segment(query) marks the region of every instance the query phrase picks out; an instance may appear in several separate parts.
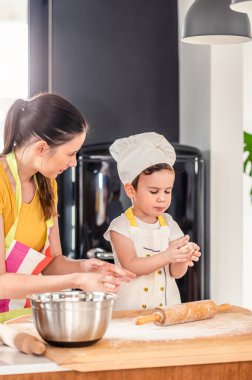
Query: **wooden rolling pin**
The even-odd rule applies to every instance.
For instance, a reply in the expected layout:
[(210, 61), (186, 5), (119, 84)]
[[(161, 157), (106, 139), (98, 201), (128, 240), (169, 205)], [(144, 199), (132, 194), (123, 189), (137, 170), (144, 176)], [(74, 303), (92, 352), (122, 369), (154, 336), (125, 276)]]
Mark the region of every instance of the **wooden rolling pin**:
[(0, 324), (0, 342), (1, 342), (11, 347), (15, 348), (24, 353), (28, 354), (32, 354), (41, 355), (45, 352), (46, 348), (45, 344), (34, 336), (30, 334), (23, 332), (18, 331), (13, 328), (8, 326), (4, 324)]
[(171, 306), (165, 309), (159, 308), (154, 309), (153, 314), (146, 316), (137, 317), (135, 321), (136, 325), (142, 325), (148, 323), (153, 322), (157, 325), (161, 326), (165, 326), (183, 323), (201, 320), (207, 319), (211, 318), (219, 312), (227, 311), (231, 309), (231, 305), (229, 304), (216, 305), (215, 301), (209, 300), (204, 300), (202, 301), (197, 301), (185, 303), (180, 304)]

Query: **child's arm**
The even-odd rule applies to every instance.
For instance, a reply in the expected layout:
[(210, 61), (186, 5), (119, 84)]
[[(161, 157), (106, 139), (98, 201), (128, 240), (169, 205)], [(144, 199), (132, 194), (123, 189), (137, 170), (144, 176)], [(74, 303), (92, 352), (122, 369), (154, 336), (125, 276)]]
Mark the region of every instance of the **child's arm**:
[(110, 235), (111, 241), (116, 252), (121, 266), (126, 269), (134, 273), (139, 276), (149, 274), (160, 268), (165, 266), (173, 262), (185, 265), (189, 258), (189, 254), (179, 250), (179, 248), (187, 244), (189, 237), (187, 236), (182, 237), (173, 242), (173, 244), (165, 251), (151, 256), (138, 258), (136, 254), (134, 246), (131, 240), (128, 238), (115, 231), (111, 230)]

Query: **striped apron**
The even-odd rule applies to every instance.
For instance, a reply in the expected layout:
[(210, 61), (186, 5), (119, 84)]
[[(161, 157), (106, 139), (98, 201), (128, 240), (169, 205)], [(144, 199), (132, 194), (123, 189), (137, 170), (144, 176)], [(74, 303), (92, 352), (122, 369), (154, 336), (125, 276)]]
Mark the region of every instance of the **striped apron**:
[[(39, 275), (43, 270), (51, 261), (52, 259), (50, 251), (49, 239), (50, 229), (53, 225), (53, 219), (51, 218), (45, 222), (47, 230), (46, 240), (44, 248), (39, 252), (29, 247), (22, 243), (15, 240), (15, 236), (22, 203), (22, 198), (21, 183), (18, 174), (17, 165), (14, 152), (12, 152), (6, 155), (6, 158), (8, 165), (16, 184), (16, 192), (17, 216), (15, 221), (5, 238), (5, 258), (6, 272), (11, 273), (16, 273), (34, 275)], [(0, 299), (0, 322), (4, 322), (5, 320), (13, 318), (20, 315), (31, 313), (30, 304), (29, 300), (25, 299)], [(36, 177), (34, 177), (37, 188), (38, 192), (38, 187)]]

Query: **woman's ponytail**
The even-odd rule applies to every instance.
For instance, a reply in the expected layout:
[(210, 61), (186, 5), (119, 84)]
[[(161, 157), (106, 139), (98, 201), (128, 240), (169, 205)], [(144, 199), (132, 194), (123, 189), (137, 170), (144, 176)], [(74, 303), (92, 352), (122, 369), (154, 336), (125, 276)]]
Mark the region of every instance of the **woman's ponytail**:
[(25, 100), (21, 99), (17, 99), (10, 108), (7, 114), (4, 130), (4, 147), (2, 152), (2, 156), (3, 155), (7, 154), (12, 151), (15, 145), (17, 133), (18, 133), (20, 122), (20, 118), (25, 109), (27, 103)]
[(42, 207), (45, 219), (46, 220), (50, 219), (49, 218), (57, 216), (57, 212), (56, 207), (54, 189), (53, 191), (52, 183), (51, 179), (47, 178), (40, 173), (38, 172), (36, 175), (38, 185), (40, 202)]

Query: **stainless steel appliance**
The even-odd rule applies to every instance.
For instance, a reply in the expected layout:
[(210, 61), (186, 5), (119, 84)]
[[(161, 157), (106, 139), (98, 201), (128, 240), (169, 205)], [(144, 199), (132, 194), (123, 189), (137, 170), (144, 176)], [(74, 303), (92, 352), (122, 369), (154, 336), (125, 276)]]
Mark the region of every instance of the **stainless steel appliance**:
[[(65, 254), (76, 259), (96, 257), (113, 262), (110, 244), (104, 239), (103, 235), (111, 221), (130, 206), (130, 202), (125, 193), (117, 173), (116, 163), (109, 153), (109, 147), (111, 143), (103, 143), (83, 147), (79, 153), (77, 167), (66, 172), (59, 180), (59, 200), (60, 228), (63, 250)], [(174, 167), (176, 174), (175, 184), (172, 201), (169, 212), (178, 223), (185, 234), (189, 234), (192, 241), (197, 242), (200, 246), (203, 254), (201, 259), (193, 268), (189, 268), (188, 272), (182, 279), (178, 280), (178, 284), (183, 302), (207, 298), (208, 288), (205, 279), (205, 244), (206, 238), (204, 224), (204, 164), (200, 151), (192, 147), (174, 143), (177, 159)]]

